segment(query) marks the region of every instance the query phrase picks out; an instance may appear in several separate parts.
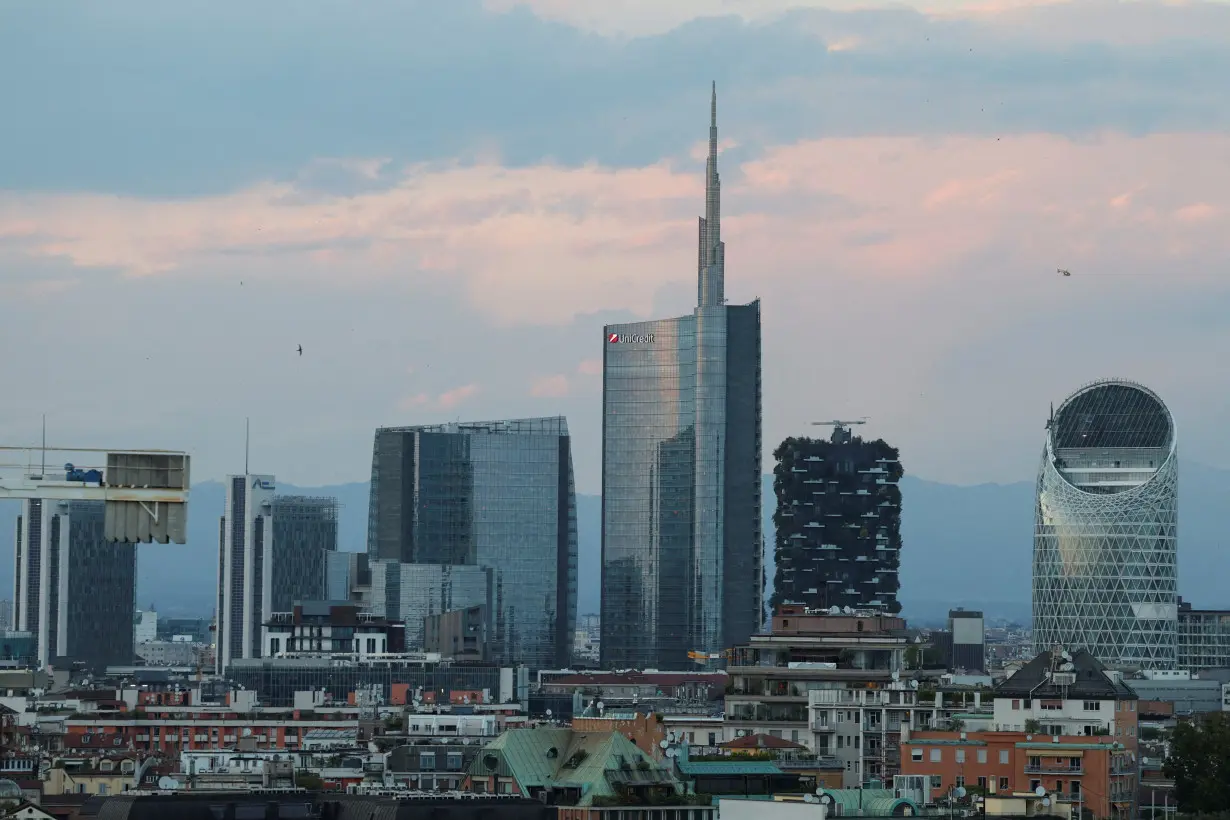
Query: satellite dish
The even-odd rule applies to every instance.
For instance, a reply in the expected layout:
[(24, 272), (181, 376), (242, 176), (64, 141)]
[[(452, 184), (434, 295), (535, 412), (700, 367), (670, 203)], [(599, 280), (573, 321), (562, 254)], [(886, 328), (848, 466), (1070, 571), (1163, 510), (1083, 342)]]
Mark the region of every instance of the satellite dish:
[(959, 787), (955, 790), (955, 794), (958, 799), (964, 798), (966, 795), (966, 789), (963, 787)]
[(179, 782), (175, 779), (167, 776), (159, 777), (157, 784), (159, 789), (166, 790), (177, 790), (180, 786)]
[(605, 704), (602, 700), (597, 703), (597, 708), (601, 711), (605, 709)]
[(1052, 804), (1050, 798), (1044, 798), (1041, 802), (1044, 807), (1048, 807)]
[(1039, 797), (1046, 797), (1046, 791), (1040, 784), (1035, 790), (1035, 794)]
[(820, 795), (819, 800), (823, 805), (828, 806), (833, 803), (833, 799), (832, 795), (826, 793)]
[(896, 682), (900, 680), (900, 672), (895, 669), (892, 673), (892, 681)]
[(551, 718), (553, 714), (553, 712), (551, 709), (547, 709), (545, 713), (547, 718)]
[(663, 750), (667, 749), (670, 745), (668, 741), (664, 739), (664, 740), (660, 741), (659, 746)]
[(919, 689), (919, 684), (918, 680), (914, 679), (913, 678), (910, 682), (911, 688), (915, 689)]
[(819, 799), (814, 795), (809, 794), (804, 796), (804, 801), (811, 804), (818, 803)]
[(676, 749), (672, 748), (668, 748), (664, 754), (669, 758), (673, 758), (677, 757), (678, 753)]

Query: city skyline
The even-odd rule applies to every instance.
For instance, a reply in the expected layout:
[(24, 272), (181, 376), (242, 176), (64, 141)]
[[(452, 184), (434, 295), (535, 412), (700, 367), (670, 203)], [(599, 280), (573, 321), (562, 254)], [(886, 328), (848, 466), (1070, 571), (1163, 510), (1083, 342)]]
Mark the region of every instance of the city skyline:
[[(219, 5), (190, 27), (179, 10), (129, 1), (117, 19), (141, 19), (153, 42), (171, 42), (187, 71), (141, 40), (123, 45), (92, 35), (93, 18), (70, 8), (12, 9), (16, 32), (48, 16), (121, 104), (104, 108), (57, 67), (37, 76), (13, 97), (14, 127), (0, 137), (0, 320), (14, 339), (37, 338), (54, 371), (19, 356), (8, 363), (23, 389), (0, 397), (0, 433), (7, 443), (36, 442), (44, 411), (53, 440), (164, 445), (193, 452), (196, 477), (221, 479), (241, 464), (243, 417), (252, 416), (254, 467), (310, 486), (364, 479), (371, 428), (499, 416), (566, 415), (571, 419), (579, 492), (599, 488), (601, 384), (592, 341), (597, 326), (684, 313), (696, 300), (690, 262), (704, 149), (695, 132), (696, 94), (714, 74), (723, 91), (724, 235), (740, 277), (727, 284), (732, 302), (764, 301), (764, 441), (779, 442), (818, 417), (865, 415), (908, 456), (912, 474), (950, 483), (1021, 480), (1033, 474), (1042, 397), (1110, 373), (1148, 383), (1162, 395), (1209, 465), (1230, 467), (1230, 443), (1218, 435), (1230, 406), (1219, 392), (1230, 346), (1220, 327), (1228, 296), (1214, 276), (1230, 258), (1230, 241), (1219, 228), (1227, 208), (1227, 89), (1214, 81), (1227, 61), (1223, 5), (1065, 4), (937, 15), (925, 10), (841, 11), (814, 3), (776, 4), (780, 17), (706, 17), (716, 6), (681, 3), (656, 24), (647, 6), (605, 10), (592, 21), (554, 20), (542, 5), (372, 10), (361, 25), (334, 9), (295, 22), (273, 53), (240, 33), (240, 15)], [(461, 75), (439, 70), (453, 55), (370, 36), (446, 24), (479, 52)], [(158, 372), (158, 402), (136, 402), (94, 355)], [(14, 77), (47, 45), (36, 36), (6, 40), (0, 58)], [(309, 58), (323, 41), (356, 58), (327, 73)], [(302, 57), (306, 82), (288, 86), (275, 66)], [(103, 327), (84, 354), (76, 335), (46, 329)], [(175, 85), (133, 83), (124, 62)], [(213, 95), (203, 76), (234, 86), (236, 94)], [(219, 65), (215, 45), (238, 57)], [(138, 112), (157, 110), (161, 131)], [(854, 356), (828, 354), (857, 342)], [(1152, 334), (1124, 332), (1147, 321)]]

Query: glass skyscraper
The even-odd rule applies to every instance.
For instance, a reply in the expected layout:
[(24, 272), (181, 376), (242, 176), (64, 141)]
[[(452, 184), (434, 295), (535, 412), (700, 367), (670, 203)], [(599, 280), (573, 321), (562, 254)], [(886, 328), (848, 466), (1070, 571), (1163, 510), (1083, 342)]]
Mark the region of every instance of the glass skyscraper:
[[(577, 532), (575, 493), (569, 431), (563, 417), (378, 429), (374, 443), (368, 549), (372, 561), (395, 561), (407, 564), (477, 566), (491, 569), (491, 657), (501, 663), (523, 663), (535, 668), (566, 666), (571, 658), (577, 602)], [(404, 574), (405, 580), (431, 584), (438, 571)], [(423, 594), (435, 600), (434, 589)]]
[(706, 177), (706, 215), (699, 220), (698, 261), (698, 307), (688, 316), (605, 327), (603, 388), (603, 554), (601, 650), (603, 668), (688, 668), (690, 651), (715, 653), (748, 639), (761, 624), (763, 583), (760, 483), (761, 465), (761, 362), (759, 302), (728, 306), (724, 293), (724, 246), (720, 234), (720, 182), (717, 170), (716, 93), (714, 89)]
[(1176, 553), (1178, 467), (1175, 425), (1171, 414), (1158, 396), (1141, 385), (1108, 379), (1077, 390), (1052, 413), (1037, 485), (1036, 525), (1033, 564), (1034, 652), (1048, 651), (1057, 644), (1069, 649), (1084, 648), (1107, 666), (1152, 669), (1173, 669), (1176, 661), (1178, 607)]

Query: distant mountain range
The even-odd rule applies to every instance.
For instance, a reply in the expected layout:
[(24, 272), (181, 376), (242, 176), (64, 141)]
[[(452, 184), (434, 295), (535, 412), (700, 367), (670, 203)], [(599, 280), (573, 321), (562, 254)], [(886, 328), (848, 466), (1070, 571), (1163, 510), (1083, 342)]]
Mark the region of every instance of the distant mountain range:
[[(901, 482), (903, 501), (902, 600), (907, 617), (922, 622), (939, 620), (953, 606), (984, 610), (988, 616), (1024, 620), (1029, 618), (1034, 489), (1032, 482), (956, 486), (906, 476)], [(223, 511), (225, 491), (220, 482), (204, 482), (193, 487), (189, 513), (189, 545), (142, 545), (139, 552), (139, 606), (152, 604), (167, 616), (208, 615), (214, 608), (218, 521)], [(1188, 462), (1181, 466), (1180, 497), (1180, 591), (1198, 606), (1230, 609), (1230, 590), (1222, 583), (1230, 566), (1221, 505), (1230, 499), (1230, 472)], [(597, 495), (577, 496), (580, 549), (580, 613), (599, 611), (601, 502)], [(341, 505), (339, 549), (359, 552), (366, 546), (368, 483), (307, 488), (279, 485), (279, 492), (337, 496)], [(0, 596), (11, 597), (14, 520), (21, 505), (0, 502)], [(771, 554), (773, 544), (771, 516), (775, 506), (770, 475), (763, 482), (766, 536)]]

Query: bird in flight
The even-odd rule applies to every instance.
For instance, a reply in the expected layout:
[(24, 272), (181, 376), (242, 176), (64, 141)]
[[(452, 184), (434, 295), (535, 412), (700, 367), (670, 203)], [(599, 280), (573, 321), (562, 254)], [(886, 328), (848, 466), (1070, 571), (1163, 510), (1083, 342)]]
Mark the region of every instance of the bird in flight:
[(1071, 275), (1070, 271), (1065, 269), (1057, 269), (1058, 273), (1065, 277), (1070, 277)]
[(302, 344), (297, 347), (297, 351), (300, 356), (302, 356), (303, 352)]

